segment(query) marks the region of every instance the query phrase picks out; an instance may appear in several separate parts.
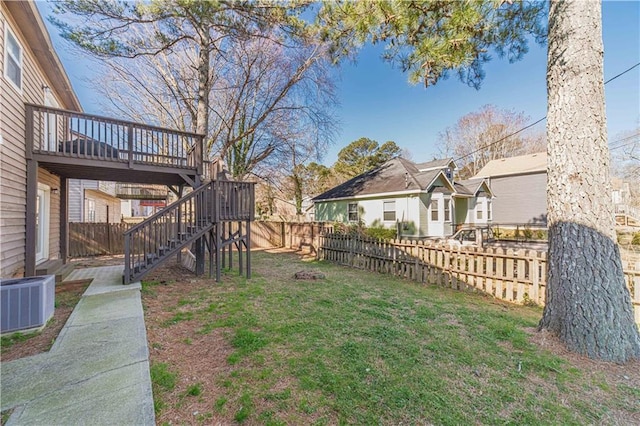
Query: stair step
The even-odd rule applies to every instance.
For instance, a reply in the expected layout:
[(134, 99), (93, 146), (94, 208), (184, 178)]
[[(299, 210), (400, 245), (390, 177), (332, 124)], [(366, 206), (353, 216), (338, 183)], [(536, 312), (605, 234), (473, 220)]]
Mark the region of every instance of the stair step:
[(61, 259), (55, 259), (44, 262), (36, 267), (36, 275), (55, 275), (55, 282), (59, 283), (63, 281), (69, 276), (74, 269), (76, 265), (70, 263), (64, 264)]
[(63, 281), (73, 272), (75, 268), (75, 264), (69, 263), (65, 265), (57, 272), (56, 273), (56, 283), (59, 283)]
[(48, 260), (36, 266), (36, 275), (51, 275), (55, 273), (55, 272), (63, 267), (63, 261), (60, 259), (51, 259), (53, 260)]

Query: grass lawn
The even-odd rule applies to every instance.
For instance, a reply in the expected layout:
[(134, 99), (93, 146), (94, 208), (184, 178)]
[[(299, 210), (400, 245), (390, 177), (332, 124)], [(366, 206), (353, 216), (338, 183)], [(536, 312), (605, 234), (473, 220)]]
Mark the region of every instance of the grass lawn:
[[(235, 423), (260, 424), (594, 424), (640, 424), (640, 363), (624, 366), (612, 366), (552, 352), (539, 344), (549, 339), (533, 331), (542, 313), (540, 308), (509, 305), (478, 294), (455, 291), (316, 261), (303, 261), (296, 254), (254, 252), (253, 279), (243, 279), (234, 271), (225, 273), (222, 284), (162, 269), (142, 285), (158, 423), (189, 424)], [(295, 280), (292, 274), (305, 268), (325, 273), (325, 280), (309, 281)]]

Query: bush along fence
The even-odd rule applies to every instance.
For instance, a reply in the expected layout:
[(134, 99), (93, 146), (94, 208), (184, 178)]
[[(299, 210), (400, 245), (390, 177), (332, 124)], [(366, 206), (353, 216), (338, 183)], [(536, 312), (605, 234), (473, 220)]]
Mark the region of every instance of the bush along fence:
[[(394, 275), (422, 283), (428, 283), (461, 290), (479, 290), (496, 298), (514, 303), (544, 305), (545, 298), (547, 263), (546, 253), (529, 250), (516, 250), (497, 248), (485, 248), (469, 247), (453, 248), (429, 242), (405, 241), (383, 241), (345, 234), (327, 234), (321, 236), (318, 254), (319, 259), (361, 269)], [(640, 270), (624, 269), (625, 280), (630, 290), (636, 323), (640, 325)]]

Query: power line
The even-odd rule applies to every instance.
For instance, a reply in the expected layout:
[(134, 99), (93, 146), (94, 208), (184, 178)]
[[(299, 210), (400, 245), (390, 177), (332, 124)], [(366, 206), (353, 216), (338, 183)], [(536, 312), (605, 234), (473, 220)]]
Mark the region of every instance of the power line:
[[(524, 131), (543, 121), (547, 118), (545, 114), (545, 116), (538, 120), (498, 140), (490, 143), (486, 145), (468, 153), (458, 158), (454, 159), (454, 162), (456, 162), (471, 155), (483, 150), (503, 141), (508, 138)], [(627, 69), (613, 77), (604, 82), (605, 85), (614, 80), (627, 73), (637, 67), (640, 66), (640, 62)], [(638, 136), (636, 135), (631, 137)], [(623, 140), (619, 140), (618, 142)]]
[(640, 61), (639, 63), (637, 63), (626, 70), (615, 76), (604, 82), (606, 83), (603, 84), (606, 84), (614, 80), (630, 71), (636, 67), (637, 67), (640, 65)]
[(638, 141), (632, 141), (624, 144), (622, 144), (618, 146), (609, 148), (609, 151), (611, 151), (624, 147), (638, 143)]

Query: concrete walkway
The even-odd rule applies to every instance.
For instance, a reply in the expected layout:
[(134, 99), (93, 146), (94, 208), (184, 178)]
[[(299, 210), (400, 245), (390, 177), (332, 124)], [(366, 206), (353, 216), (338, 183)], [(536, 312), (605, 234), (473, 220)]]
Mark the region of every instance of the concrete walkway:
[(149, 369), (148, 350), (139, 283), (122, 286), (122, 265), (75, 270), (67, 280), (94, 279), (71, 315), (49, 352), (1, 364), (0, 369), (1, 410), (15, 408), (6, 426), (16, 425), (154, 425), (155, 421)]

